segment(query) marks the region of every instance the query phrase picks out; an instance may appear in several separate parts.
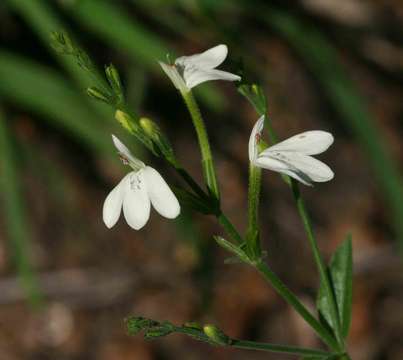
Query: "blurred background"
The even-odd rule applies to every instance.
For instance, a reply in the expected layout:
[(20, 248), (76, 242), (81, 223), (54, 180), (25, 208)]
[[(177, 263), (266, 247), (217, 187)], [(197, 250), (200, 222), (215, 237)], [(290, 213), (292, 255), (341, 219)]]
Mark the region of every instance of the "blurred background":
[[(213, 217), (204, 217), (185, 210), (175, 222), (154, 215), (142, 231), (132, 231), (122, 219), (111, 231), (103, 225), (101, 215), (104, 198), (128, 170), (119, 163), (109, 134), (119, 134), (147, 162), (158, 169), (174, 185), (181, 181), (166, 165), (150, 156), (115, 124), (112, 110), (86, 97), (85, 90), (92, 82), (73, 60), (56, 54), (50, 46), (50, 31), (67, 30), (101, 69), (112, 61), (121, 72), (131, 108), (157, 121), (171, 139), (178, 157), (200, 182), (199, 152), (191, 121), (176, 90), (156, 63), (170, 53), (174, 56), (199, 52), (223, 42), (230, 47), (229, 57), (221, 68), (234, 72), (242, 59), (246, 76), (264, 85), (274, 128), (281, 139), (309, 129), (321, 129), (333, 132), (337, 141), (321, 158), (335, 170), (335, 180), (303, 190), (323, 252), (328, 257), (349, 231), (353, 234), (354, 258), (354, 309), (349, 346), (353, 360), (403, 359), (403, 282), (402, 261), (403, 239), (402, 158), (401, 144), (403, 111), (403, 3), (399, 0), (329, 0), (271, 1), (157, 0), (2, 0), (0, 10), (0, 359), (116, 360), (221, 359), (287, 359), (292, 357), (217, 348), (177, 335), (150, 342), (126, 336), (123, 320), (129, 313), (180, 324), (190, 320), (217, 324), (233, 338), (320, 347), (317, 337), (253, 270), (241, 265), (224, 265), (226, 254), (213, 243), (212, 234), (222, 234)], [(257, 114), (231, 83), (217, 82), (202, 85), (195, 90), (210, 134), (223, 196), (223, 208), (242, 232), (246, 227), (247, 141)], [(261, 213), (262, 235), (269, 263), (284, 281), (313, 309), (318, 279), (307, 242), (289, 190), (276, 173), (265, 172)]]

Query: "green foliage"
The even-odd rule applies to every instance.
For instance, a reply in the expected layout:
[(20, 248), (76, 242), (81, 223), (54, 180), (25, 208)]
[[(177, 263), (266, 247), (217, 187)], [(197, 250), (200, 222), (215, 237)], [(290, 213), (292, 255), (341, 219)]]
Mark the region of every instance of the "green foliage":
[(80, 139), (85, 144), (102, 153), (109, 153), (110, 140), (108, 135), (111, 131), (99, 119), (85, 102), (82, 95), (76, 92), (61, 75), (49, 68), (8, 52), (0, 50), (0, 95), (5, 99), (20, 106), (25, 109), (33, 111), (39, 114), (53, 126), (57, 126)]
[(26, 211), (27, 205), (22, 194), (22, 172), (17, 166), (17, 152), (12, 134), (9, 130), (4, 115), (0, 112), (0, 152), (2, 156), (0, 165), (1, 179), (0, 183), (2, 196), (4, 202), (3, 207), (5, 218), (5, 224), (9, 239), (9, 244), (20, 282), (27, 296), (27, 299), (34, 308), (39, 308), (43, 302), (43, 296), (40, 290), (37, 277), (30, 258), (31, 250), (31, 240), (28, 222), (26, 218)]
[[(338, 314), (340, 321), (342, 330), (342, 334), (345, 339), (348, 335), (351, 321), (352, 301), (352, 280), (353, 276), (352, 269), (352, 242), (350, 234), (345, 241), (338, 247), (332, 258), (329, 266), (327, 270), (328, 277), (333, 289), (337, 304)], [(331, 315), (329, 307), (329, 303), (323, 288), (323, 282), (321, 284), (318, 295), (317, 305), (319, 313), (331, 328), (334, 329), (334, 320)]]

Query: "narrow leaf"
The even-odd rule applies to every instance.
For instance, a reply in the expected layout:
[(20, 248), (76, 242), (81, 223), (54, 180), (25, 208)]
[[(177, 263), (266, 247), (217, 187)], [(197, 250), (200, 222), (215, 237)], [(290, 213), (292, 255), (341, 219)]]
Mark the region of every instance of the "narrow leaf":
[(222, 247), (228, 251), (234, 254), (241, 260), (247, 263), (251, 262), (243, 250), (237, 246), (228, 241), (221, 237), (216, 235), (217, 236), (214, 236), (215, 241)]
[(342, 327), (342, 333), (345, 338), (347, 337), (349, 330), (351, 321), (352, 299), (352, 276), (353, 278), (352, 269), (353, 265), (352, 260), (352, 242), (351, 235), (348, 235), (346, 240), (338, 247), (331, 261), (330, 266), (331, 276), (336, 297), (337, 304)]
[[(337, 248), (331, 260), (327, 271), (336, 299), (339, 317), (341, 324), (343, 338), (346, 338), (349, 331), (351, 320), (352, 296), (352, 247), (351, 236), (349, 235), (345, 241)], [(321, 280), (320, 288), (318, 293), (317, 306), (322, 323), (334, 329), (334, 323), (332, 318), (331, 318), (328, 300), (324, 291), (324, 287)]]

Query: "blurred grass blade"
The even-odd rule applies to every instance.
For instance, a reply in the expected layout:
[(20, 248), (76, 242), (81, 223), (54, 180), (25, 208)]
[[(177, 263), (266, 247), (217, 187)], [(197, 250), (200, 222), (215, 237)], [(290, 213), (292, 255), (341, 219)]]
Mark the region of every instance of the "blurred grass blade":
[[(329, 279), (332, 285), (336, 300), (343, 337), (347, 338), (351, 322), (353, 277), (352, 242), (350, 234), (345, 241), (337, 248), (331, 260), (328, 270)], [(322, 282), (318, 294), (318, 302), (317, 306), (321, 316), (325, 319), (328, 324), (332, 327), (334, 326), (330, 313), (329, 306), (323, 286)]]
[(385, 197), (393, 213), (397, 236), (403, 252), (403, 182), (397, 166), (388, 152), (386, 144), (381, 132), (377, 127), (373, 118), (369, 112), (366, 104), (341, 64), (338, 60), (338, 55), (335, 49), (330, 45), (325, 36), (313, 27), (301, 21), (288, 13), (271, 8), (264, 12), (267, 24), (275, 29), (288, 40), (291, 45), (302, 58), (313, 73), (336, 110), (340, 113), (340, 118), (356, 137), (368, 158), (373, 168), (375, 176), (382, 188)]
[(29, 227), (26, 220), (25, 210), (26, 206), (22, 195), (21, 184), (22, 172), (18, 169), (13, 140), (6, 124), (4, 116), (0, 110), (0, 142), (1, 164), (1, 185), (5, 223), (7, 230), (11, 250), (21, 284), (25, 291), (30, 304), (35, 308), (40, 307), (43, 301), (36, 276), (30, 262), (29, 256), (32, 252), (31, 249)]
[[(73, 35), (66, 25), (58, 16), (52, 8), (44, 0), (6, 0), (5, 3), (14, 11), (20, 14), (38, 36), (44, 45), (49, 50), (49, 54), (57, 60), (72, 77), (79, 86), (81, 92), (91, 85), (95, 85), (94, 80), (89, 74), (83, 71), (77, 65), (75, 59), (65, 56), (59, 56), (51, 46), (51, 32), (64, 30), (69, 32), (70, 37)], [(103, 117), (112, 116), (107, 106), (88, 99), (88, 103)]]
[(13, 54), (0, 50), (0, 96), (24, 108), (38, 113), (48, 120), (51, 125), (60, 127), (78, 137), (81, 142), (105, 153), (110, 153), (109, 131), (98, 119), (83, 100), (84, 94), (77, 93), (70, 87), (65, 79), (51, 69), (22, 58)]
[[(163, 73), (160, 69), (157, 61), (160, 60), (164, 61), (168, 53), (175, 59), (175, 55), (173, 49), (169, 48), (161, 39), (152, 32), (144, 28), (142, 24), (135, 19), (134, 15), (128, 16), (123, 8), (122, 8), (115, 2), (100, 0), (82, 0), (65, 7), (70, 9), (72, 14), (85, 26), (101, 37), (102, 41), (106, 42), (113, 48), (126, 51), (135, 64), (139, 64), (154, 72), (159, 71), (162, 80), (164, 77)], [(215, 110), (221, 110), (225, 100), (217, 90), (210, 84), (198, 88), (197, 91), (208, 106)]]

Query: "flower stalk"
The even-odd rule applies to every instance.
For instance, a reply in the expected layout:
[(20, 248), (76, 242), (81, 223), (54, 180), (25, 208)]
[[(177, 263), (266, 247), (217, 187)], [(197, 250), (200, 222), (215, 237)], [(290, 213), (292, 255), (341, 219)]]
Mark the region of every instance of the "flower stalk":
[(258, 213), (260, 196), (261, 184), (261, 169), (255, 166), (250, 161), (249, 168), (249, 174), (248, 197), (248, 226), (246, 234), (247, 250), (248, 248), (248, 255), (254, 259), (258, 259), (261, 255), (261, 250), (259, 229), (258, 220)]
[(140, 317), (130, 317), (125, 320), (129, 335), (136, 335), (140, 332), (144, 332), (144, 337), (149, 340), (176, 333), (188, 336), (196, 340), (205, 342), (217, 346), (230, 347), (247, 350), (253, 350), (293, 355), (308, 356), (321, 358), (330, 356), (334, 354), (322, 350), (310, 348), (300, 347), (258, 342), (238, 339), (229, 337), (220, 329), (213, 325), (206, 325), (203, 327), (196, 323), (187, 323), (181, 326), (177, 326), (167, 321), (160, 322)]
[(204, 122), (200, 110), (194, 97), (191, 91), (181, 91), (181, 94), (188, 109), (192, 119), (197, 135), (202, 158), (202, 165), (204, 178), (209, 191), (218, 201), (220, 198), (219, 188), (216, 175), (210, 146), (208, 136)]

